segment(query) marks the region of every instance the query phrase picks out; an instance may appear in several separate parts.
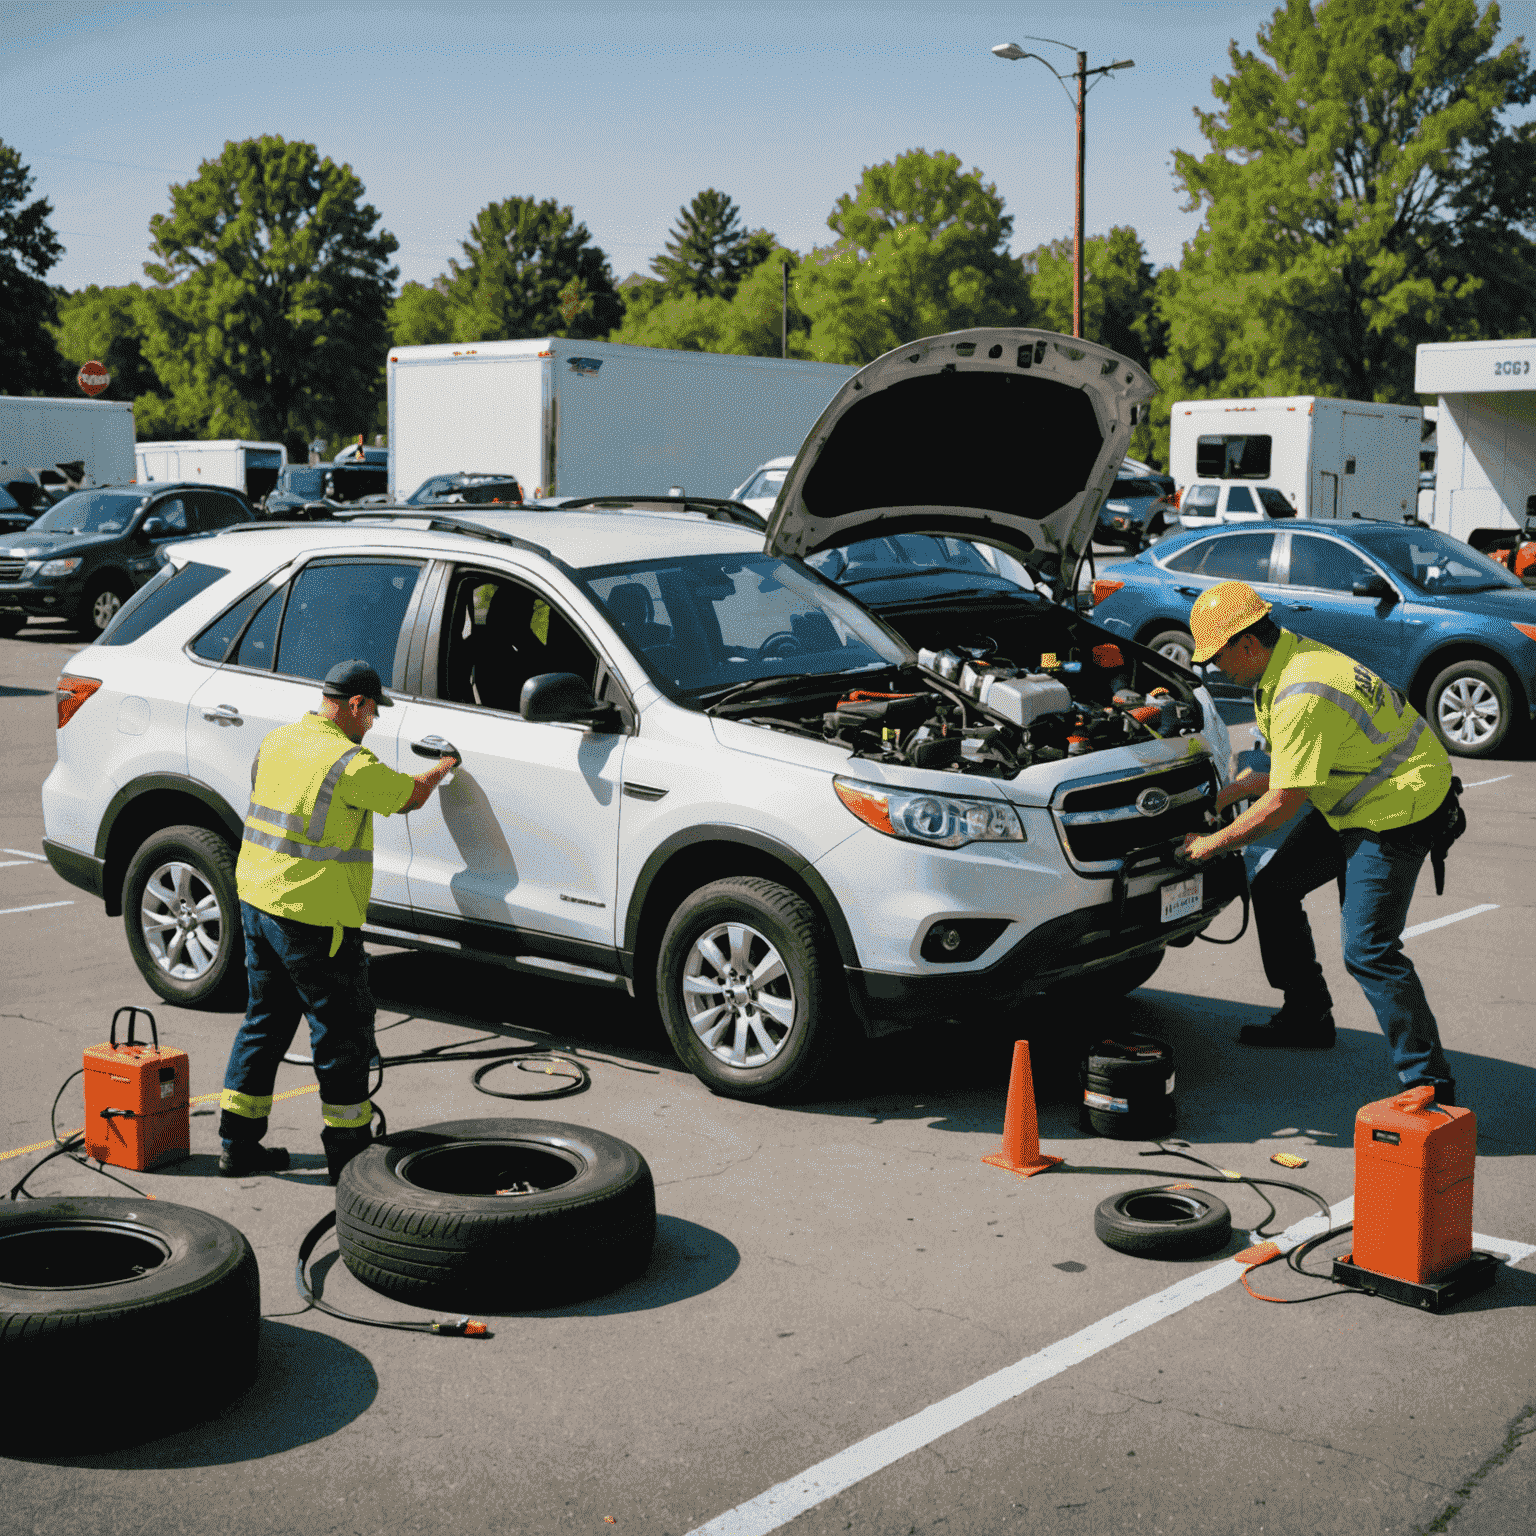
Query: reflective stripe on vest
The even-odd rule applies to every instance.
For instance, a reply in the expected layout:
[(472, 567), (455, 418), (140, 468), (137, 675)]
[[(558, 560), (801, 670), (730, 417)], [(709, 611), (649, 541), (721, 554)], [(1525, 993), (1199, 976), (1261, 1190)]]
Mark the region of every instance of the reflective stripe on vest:
[(1374, 745), (1384, 745), (1392, 739), (1391, 734), (1380, 730), (1360, 703), (1350, 695), (1328, 684), (1316, 681), (1308, 681), (1288, 685), (1278, 690), (1269, 707), (1273, 710), (1286, 700), (1301, 695), (1308, 695), (1322, 698), (1350, 716), (1366, 739)]
[(311, 842), (318, 843), (322, 837), (336, 787), (347, 765), (363, 750), (361, 746), (354, 746), (342, 754), (333, 765), (322, 782), (310, 817), (306, 836)]
[[(317, 862), (329, 862), (373, 865), (373, 852), (369, 849), (338, 849), (303, 843), (255, 828), (247, 824), (243, 831), (243, 841), (280, 853), (289, 857)], [(264, 813), (261, 808), (253, 806), (251, 813), (264, 820), (271, 819), (269, 813)]]
[(1418, 751), (1423, 736), (1429, 729), (1428, 723), (1421, 719), (1409, 723), (1401, 741), (1386, 754), (1376, 768), (1367, 773), (1331, 807), (1330, 814), (1341, 817), (1353, 811), (1368, 794), (1393, 777), (1401, 766)]

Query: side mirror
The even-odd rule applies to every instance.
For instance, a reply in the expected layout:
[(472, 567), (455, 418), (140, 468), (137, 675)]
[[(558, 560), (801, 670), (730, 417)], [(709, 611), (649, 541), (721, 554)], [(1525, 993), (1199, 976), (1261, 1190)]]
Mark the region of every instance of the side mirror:
[(1356, 581), (1352, 585), (1352, 595), (1359, 597), (1395, 597), (1395, 591), (1387, 580), (1379, 575), (1373, 575)]
[(166, 536), (170, 531), (168, 525), (163, 518), (156, 516), (146, 518), (140, 529), (142, 536), (148, 539), (154, 539)]
[(588, 686), (572, 673), (547, 673), (533, 676), (525, 681), (520, 695), (520, 713), (523, 719), (536, 723), (579, 723), (594, 731), (611, 733), (619, 729), (623, 719), (616, 705), (597, 701)]

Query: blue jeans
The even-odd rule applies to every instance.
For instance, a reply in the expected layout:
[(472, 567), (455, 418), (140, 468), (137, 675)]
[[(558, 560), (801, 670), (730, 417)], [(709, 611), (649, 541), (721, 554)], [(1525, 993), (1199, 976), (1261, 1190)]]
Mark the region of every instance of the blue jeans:
[[(249, 997), (245, 1019), (233, 1043), (223, 1087), (258, 1100), (272, 1096), (277, 1069), (306, 1014), (310, 1025), (311, 1052), (323, 1102), (334, 1105), (357, 1105), (368, 1099), (370, 1064), (375, 1054), (375, 1007), (368, 981), (368, 961), (359, 929), (346, 928), (337, 954), (329, 955), (334, 929), (281, 918), (242, 901)], [(266, 1132), (268, 1120), (225, 1110), (221, 1112), (219, 1134), (224, 1141), (259, 1140)]]
[(1335, 832), (1321, 815), (1309, 815), (1252, 881), (1253, 908), (1266, 977), (1271, 986), (1284, 993), (1287, 1008), (1304, 1014), (1329, 1010), (1332, 1001), (1318, 961), (1302, 897), (1342, 875), (1341, 935), (1346, 969), (1360, 983), (1388, 1042), (1394, 1068), (1402, 1084), (1453, 1083), (1434, 1018), (1412, 962), (1403, 951), (1401, 936), (1418, 875), (1430, 848), (1429, 819), (1380, 834), (1354, 828)]

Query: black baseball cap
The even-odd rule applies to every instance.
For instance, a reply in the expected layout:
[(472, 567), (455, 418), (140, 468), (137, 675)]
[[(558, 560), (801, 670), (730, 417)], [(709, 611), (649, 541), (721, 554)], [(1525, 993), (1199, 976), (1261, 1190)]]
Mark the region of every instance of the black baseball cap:
[(325, 677), (322, 691), (324, 696), (346, 700), (359, 695), (372, 699), (379, 707), (393, 707), (394, 701), (384, 695), (381, 680), (376, 670), (362, 659), (352, 659), (338, 663)]

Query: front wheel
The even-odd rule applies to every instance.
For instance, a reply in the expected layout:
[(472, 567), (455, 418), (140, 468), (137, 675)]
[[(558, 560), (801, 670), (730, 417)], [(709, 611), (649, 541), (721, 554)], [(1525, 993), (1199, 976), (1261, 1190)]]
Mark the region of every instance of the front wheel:
[(178, 1005), (214, 1009), (243, 1007), (246, 994), (243, 935), (235, 873), (235, 854), (226, 840), (206, 828), (175, 825), (148, 838), (131, 861), (125, 878), (123, 908), (129, 949), (143, 977), (160, 996)]
[(1145, 642), (1150, 649), (1189, 670), (1194, 668), (1193, 654), (1195, 641), (1187, 630), (1172, 628), (1155, 634)]
[(126, 601), (126, 595), (120, 587), (110, 581), (94, 587), (87, 592), (75, 621), (77, 630), (85, 639), (94, 640), (103, 633)]
[(714, 1092), (732, 1098), (766, 1101), (800, 1095), (834, 1066), (848, 1028), (847, 1009), (823, 924), (809, 902), (789, 888), (761, 877), (730, 877), (697, 889), (678, 907), (663, 936), (657, 965), (657, 992), (666, 1029), (679, 1058)]
[(1431, 682), (1426, 699), (1426, 714), (1432, 728), (1451, 754), (1473, 759), (1495, 755), (1508, 736), (1513, 722), (1513, 694), (1508, 680), (1498, 668), (1483, 661), (1465, 660), (1446, 668)]

